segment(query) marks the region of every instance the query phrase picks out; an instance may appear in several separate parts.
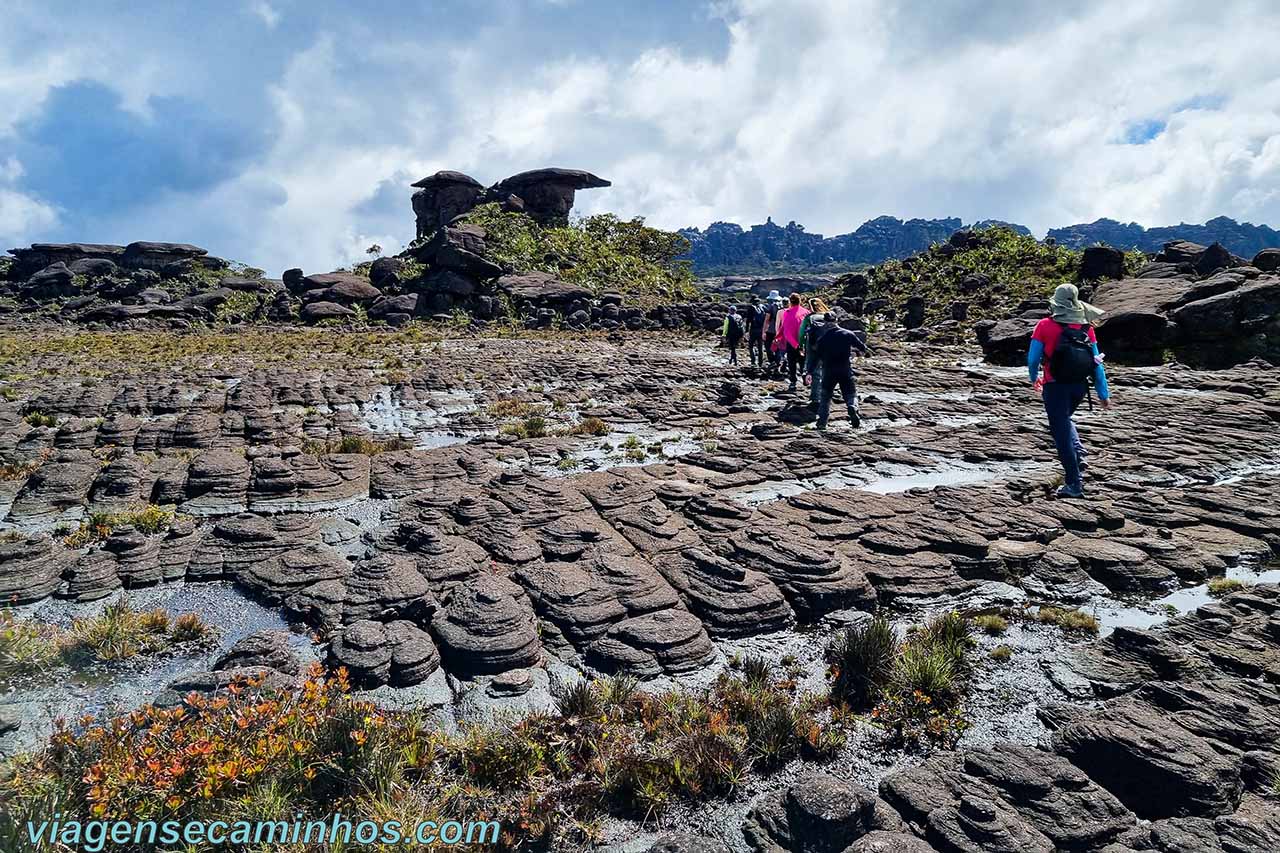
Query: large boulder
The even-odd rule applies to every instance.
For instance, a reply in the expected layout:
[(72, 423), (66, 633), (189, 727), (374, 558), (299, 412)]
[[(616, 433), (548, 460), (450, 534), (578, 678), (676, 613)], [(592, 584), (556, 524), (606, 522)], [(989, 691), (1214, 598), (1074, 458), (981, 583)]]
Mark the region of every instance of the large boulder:
[(585, 288), (562, 281), (551, 273), (533, 271), (523, 273), (504, 275), (497, 280), (497, 288), (515, 300), (542, 306), (564, 307), (577, 301), (591, 299), (591, 292)]
[(125, 251), (125, 247), (111, 244), (59, 243), (36, 243), (27, 248), (11, 248), (8, 253), (16, 257), (11, 277), (16, 280), (25, 280), (35, 273), (52, 264), (63, 263), (69, 266), (78, 261), (85, 259), (99, 259), (119, 263)]
[(565, 219), (572, 208), (577, 190), (612, 186), (610, 182), (586, 171), (557, 168), (545, 168), (520, 173), (500, 181), (489, 192), (499, 199), (512, 194), (522, 200), (526, 212), (535, 220), (542, 223), (556, 222)]
[(216, 267), (226, 266), (226, 262), (220, 259), (208, 257), (208, 252), (203, 248), (188, 244), (137, 241), (126, 246), (121, 257), (120, 264), (128, 269), (145, 269), (161, 272), (176, 262), (198, 262), (202, 265)]
[(1142, 703), (1129, 701), (1112, 706), (1099, 713), (1087, 715), (1059, 729), (1053, 737), (1054, 749), (1086, 773), (1095, 782), (1104, 787), (1142, 819), (1195, 816), (1208, 817), (1233, 813), (1240, 801), (1243, 789), (1240, 753), (1232, 755), (1170, 721), (1165, 713)]
[(412, 205), (416, 218), (418, 238), (422, 237), (449, 223), (458, 216), (466, 213), (476, 206), (484, 193), (482, 185), (473, 178), (457, 171), (440, 171), (411, 184), (419, 190), (412, 196)]
[(1280, 271), (1280, 248), (1269, 248), (1261, 250), (1250, 262), (1251, 266), (1263, 272), (1273, 272)]
[(356, 316), (356, 312), (336, 303), (325, 301), (319, 301), (310, 303), (303, 307), (300, 313), (300, 317), (303, 322), (310, 324), (318, 323), (324, 320), (337, 319), (346, 319)]
[(473, 224), (463, 224), (456, 227), (440, 227), (428, 241), (411, 250), (414, 257), (434, 268), (453, 271), (470, 278), (481, 279), (493, 278), (502, 274), (502, 268), (485, 257), (486, 248), (484, 228)]
[(1082, 254), (1079, 276), (1080, 280), (1119, 279), (1124, 277), (1124, 253), (1120, 250), (1110, 246), (1100, 245), (1085, 248)]
[(353, 273), (337, 271), (329, 273), (307, 276), (303, 281), (305, 288), (302, 299), (307, 302), (330, 302), (350, 306), (360, 304), (370, 304), (382, 296), (381, 292), (364, 278)]
[(74, 276), (72, 272), (64, 262), (56, 262), (37, 272), (28, 279), (23, 290), (23, 294), (39, 300), (52, 299), (71, 296), (76, 293), (77, 289), (74, 285)]
[(1209, 340), (1254, 333), (1280, 321), (1280, 278), (1262, 278), (1246, 286), (1183, 305), (1173, 311), (1172, 316), (1179, 328), (1180, 336), (1187, 340)]
[(986, 360), (994, 364), (1009, 366), (1025, 364), (1031, 336), (1037, 321), (1033, 319), (1021, 318), (1014, 318), (997, 321), (988, 320), (977, 323), (974, 328), (979, 343), (983, 350)]

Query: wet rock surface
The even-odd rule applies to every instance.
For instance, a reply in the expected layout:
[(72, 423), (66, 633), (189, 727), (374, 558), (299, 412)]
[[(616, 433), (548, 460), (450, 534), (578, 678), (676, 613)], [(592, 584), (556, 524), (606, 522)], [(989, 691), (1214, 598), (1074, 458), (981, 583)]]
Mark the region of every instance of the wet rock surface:
[[(880, 757), (864, 742), (822, 771), (799, 763), (730, 804), (674, 812), (658, 830), (696, 830), (708, 838), (644, 836), (662, 849), (853, 850), (1244, 850), (1277, 834), (1267, 787), (1280, 731), (1280, 592), (1267, 582), (1212, 600), (1203, 591), (1209, 577), (1263, 575), (1280, 545), (1280, 372), (1258, 361), (1211, 373), (1177, 365), (1113, 370), (1114, 410), (1079, 412), (1081, 438), (1091, 451), (1086, 500), (1051, 499), (1057, 473), (1041, 410), (1021, 371), (980, 365), (968, 351), (898, 343), (858, 366), (863, 425), (853, 430), (838, 410), (826, 435), (779, 420), (789, 395), (729, 367), (702, 343), (636, 335), (621, 345), (602, 339), (449, 340), (389, 356), (317, 355), (311, 360), (237, 358), (83, 371), (55, 356), (34, 356), (28, 372), (0, 402), (0, 455), (14, 476), (0, 482), (0, 598), (51, 620), (125, 596), (223, 587), (316, 639), (253, 630), (155, 683), (215, 690), (240, 670), (296, 677), (300, 641), (374, 692), (427, 688), (458, 719), (551, 707), (551, 672), (628, 673), (656, 686), (706, 683), (734, 654), (795, 655), (819, 678), (822, 646), (836, 628), (881, 610), (906, 623), (942, 609), (1070, 605), (1099, 614), (1106, 636), (1089, 641), (1027, 622), (1009, 670), (984, 663), (981, 723), (952, 753)], [(150, 502), (177, 513), (159, 529), (119, 519), (103, 537), (72, 537), (97, 514), (128, 514)], [(534, 410), (546, 421), (540, 435), (507, 430)], [(43, 723), (26, 717), (0, 747), (37, 732)], [(607, 425), (603, 436), (572, 429), (589, 417)]]

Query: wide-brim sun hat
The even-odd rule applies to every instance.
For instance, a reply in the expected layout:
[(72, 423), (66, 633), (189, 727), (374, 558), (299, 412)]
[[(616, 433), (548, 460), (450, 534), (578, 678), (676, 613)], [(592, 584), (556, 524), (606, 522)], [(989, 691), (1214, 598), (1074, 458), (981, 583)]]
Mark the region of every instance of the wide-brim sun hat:
[(781, 299), (779, 291), (775, 289), (776, 290), (771, 290), (767, 298), (768, 300), (773, 301), (777, 301)]
[(1079, 299), (1078, 288), (1073, 284), (1063, 284), (1056, 288), (1049, 304), (1050, 317), (1057, 322), (1067, 324), (1092, 324), (1104, 314), (1102, 310)]

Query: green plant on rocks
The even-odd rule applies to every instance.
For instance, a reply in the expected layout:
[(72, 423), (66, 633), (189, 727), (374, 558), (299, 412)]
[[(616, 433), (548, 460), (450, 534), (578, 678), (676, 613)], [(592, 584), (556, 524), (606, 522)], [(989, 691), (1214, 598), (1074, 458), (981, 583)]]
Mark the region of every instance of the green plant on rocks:
[(551, 226), (540, 225), (526, 214), (505, 211), (496, 203), (480, 205), (466, 215), (466, 221), (485, 228), (487, 252), (497, 263), (518, 270), (551, 272), (568, 282), (582, 286), (596, 294), (615, 292), (626, 294), (631, 302), (641, 306), (696, 297), (697, 290), (690, 263), (675, 259), (689, 250), (689, 243), (683, 236), (646, 226), (642, 218), (623, 220), (611, 214), (602, 214)]
[(883, 616), (877, 616), (865, 624), (846, 628), (827, 648), (827, 659), (835, 675), (831, 691), (833, 699), (844, 702), (856, 710), (863, 710), (873, 705), (891, 678), (895, 659), (898, 655), (900, 642), (892, 625)]
[(1242, 581), (1238, 579), (1225, 577), (1216, 577), (1209, 580), (1207, 586), (1207, 591), (1210, 596), (1215, 597), (1223, 597), (1246, 588), (1246, 584)]

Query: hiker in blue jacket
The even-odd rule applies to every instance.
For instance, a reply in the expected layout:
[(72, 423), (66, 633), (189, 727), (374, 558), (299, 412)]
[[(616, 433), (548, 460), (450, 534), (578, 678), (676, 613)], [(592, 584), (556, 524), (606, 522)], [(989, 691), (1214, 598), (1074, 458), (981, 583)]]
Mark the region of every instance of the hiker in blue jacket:
[(1064, 472), (1064, 482), (1056, 494), (1064, 498), (1079, 498), (1083, 496), (1082, 472), (1087, 469), (1086, 454), (1071, 416), (1089, 393), (1090, 381), (1096, 388), (1104, 410), (1111, 405), (1109, 388), (1093, 325), (1103, 312), (1080, 300), (1076, 285), (1066, 284), (1057, 287), (1050, 302), (1050, 315), (1039, 322), (1033, 333), (1027, 361), (1029, 379), (1034, 389), (1041, 392), (1051, 434)]

